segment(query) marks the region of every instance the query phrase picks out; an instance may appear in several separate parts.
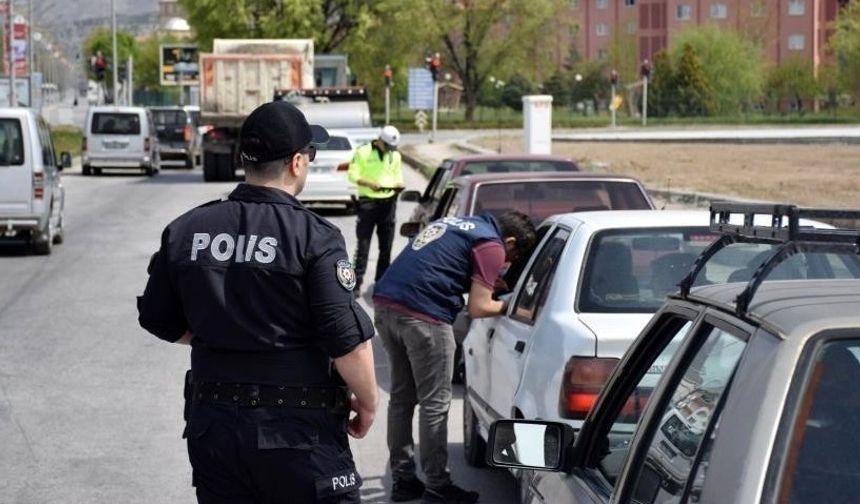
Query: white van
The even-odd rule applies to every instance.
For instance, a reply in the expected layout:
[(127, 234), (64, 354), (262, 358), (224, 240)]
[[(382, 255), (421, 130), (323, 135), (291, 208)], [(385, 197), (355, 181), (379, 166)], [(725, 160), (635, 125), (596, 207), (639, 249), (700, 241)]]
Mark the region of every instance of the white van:
[(130, 169), (140, 169), (150, 177), (159, 171), (158, 141), (152, 117), (147, 109), (140, 107), (91, 106), (86, 116), (84, 134), (82, 142), (82, 175), (100, 174), (104, 168)]
[(64, 235), (64, 190), (59, 173), (63, 168), (71, 166), (71, 155), (64, 152), (57, 157), (48, 126), (41, 117), (24, 108), (0, 108), (0, 241), (29, 243), (37, 254), (47, 254), (51, 252), (53, 244), (62, 242)]

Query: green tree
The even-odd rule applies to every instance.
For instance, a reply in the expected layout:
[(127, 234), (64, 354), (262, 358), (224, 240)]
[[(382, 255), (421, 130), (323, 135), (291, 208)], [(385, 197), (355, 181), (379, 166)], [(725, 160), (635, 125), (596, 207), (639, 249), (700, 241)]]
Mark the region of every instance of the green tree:
[(615, 34), (609, 49), (609, 59), (611, 68), (615, 69), (619, 74), (619, 80), (621, 83), (634, 81), (638, 79), (639, 73), (639, 52), (638, 37), (623, 30), (615, 30)]
[(431, 28), (431, 38), (426, 49), (431, 50), (438, 44), (442, 46), (443, 65), (457, 76), (464, 89), (465, 115), (467, 120), (472, 120), (482, 86), (491, 74), (497, 77), (511, 74), (524, 68), (530, 69), (541, 66), (535, 59), (548, 57), (548, 51), (536, 51), (535, 40), (551, 39), (551, 30), (559, 29), (560, 24), (551, 21), (566, 3), (561, 0), (465, 0), (454, 2), (447, 0), (424, 0), (411, 3), (412, 10)]
[(849, 3), (840, 10), (835, 25), (835, 32), (830, 41), (831, 48), (838, 58), (841, 73), (845, 84), (856, 93), (860, 90), (860, 2), (855, 1)]
[[(94, 29), (86, 38), (83, 45), (84, 49), (84, 57), (81, 58), (86, 73), (91, 79), (95, 79), (95, 75), (90, 66), (90, 58), (101, 51), (108, 61), (109, 68), (105, 75), (104, 85), (111, 88), (113, 81), (112, 66), (118, 62), (112, 62), (112, 33), (110, 29), (102, 27)], [(134, 38), (130, 33), (122, 31), (117, 31), (117, 57), (120, 63), (125, 63), (130, 55), (136, 59), (138, 55), (136, 42)]]
[(501, 93), (501, 100), (504, 105), (516, 111), (522, 110), (522, 96), (532, 94), (535, 88), (534, 84), (525, 77), (519, 74), (513, 74), (506, 83)]
[[(568, 81), (571, 90), (570, 94), (572, 106), (579, 102), (590, 101), (594, 105), (594, 109), (597, 110), (597, 104), (600, 99), (608, 97), (610, 89), (608, 78), (608, 62), (599, 60), (582, 60), (573, 66), (568, 75)], [(575, 76), (580, 75), (579, 81)]]
[(557, 71), (543, 83), (543, 93), (553, 96), (553, 101), (555, 106), (566, 105), (570, 103), (570, 87), (568, 83), (569, 80), (564, 73)]
[(658, 117), (666, 117), (672, 113), (679, 99), (678, 94), (678, 84), (671, 60), (665, 51), (660, 51), (654, 55), (651, 78), (649, 82), (649, 114)]
[(800, 58), (794, 58), (784, 62), (779, 66), (774, 67), (770, 70), (766, 83), (767, 94), (775, 103), (778, 110), (781, 103), (787, 101), (793, 105), (795, 110), (803, 113), (803, 105), (805, 100), (813, 100), (819, 95), (819, 86), (813, 73), (812, 63)]
[(681, 61), (689, 46), (699, 62), (703, 79), (712, 90), (713, 96), (714, 113), (725, 114), (735, 114), (761, 95), (764, 82), (764, 73), (760, 51), (751, 43), (732, 31), (723, 31), (712, 25), (683, 30), (675, 37), (670, 51), (673, 62), (680, 71)]
[(824, 105), (830, 112), (835, 114), (840, 104), (840, 100), (845, 92), (851, 89), (846, 84), (838, 64), (830, 62), (819, 66), (817, 79), (819, 92), (824, 101)]
[(677, 97), (675, 104), (677, 112), (682, 116), (708, 115), (714, 112), (716, 105), (714, 98), (714, 93), (707, 79), (706, 74), (696, 51), (691, 45), (687, 44), (683, 47), (680, 59), (677, 64), (677, 70), (675, 74)]
[(380, 6), (389, 2), (369, 0), (233, 0), (226, 2), (219, 0), (178, 0), (188, 16), (189, 23), (196, 34), (197, 40), (202, 48), (211, 48), (213, 39), (218, 38), (313, 38), (315, 42), (315, 52), (328, 53), (342, 47), (354, 32), (363, 30), (380, 11)]

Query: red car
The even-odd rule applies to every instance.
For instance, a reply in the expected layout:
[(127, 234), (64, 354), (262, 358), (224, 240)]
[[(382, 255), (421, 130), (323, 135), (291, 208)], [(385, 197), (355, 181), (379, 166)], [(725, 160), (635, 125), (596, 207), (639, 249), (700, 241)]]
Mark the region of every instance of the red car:
[[(489, 173), (456, 177), (446, 185), (432, 213), (425, 219), (414, 219), (401, 225), (401, 236), (413, 237), (430, 221), (447, 216), (469, 216), (487, 213), (497, 215), (509, 210), (518, 210), (530, 216), (536, 224), (550, 215), (575, 211), (649, 209), (654, 208), (652, 201), (639, 181), (630, 177), (605, 174), (592, 174), (564, 172), (548, 172), (542, 173), (517, 172), (513, 173)], [(409, 200), (409, 194), (404, 193), (403, 199)]]
[(420, 222), (422, 227), (429, 222), (436, 209), (437, 204), (449, 182), (454, 178), (463, 175), (469, 175), (489, 173), (498, 174), (517, 172), (579, 172), (579, 167), (570, 159), (558, 156), (521, 154), (506, 154), (504, 155), (468, 155), (444, 160), (436, 169), (430, 179), (426, 188), (422, 194), (417, 191), (410, 191), (403, 198), (408, 201), (415, 201), (419, 203), (414, 211), (410, 221)]

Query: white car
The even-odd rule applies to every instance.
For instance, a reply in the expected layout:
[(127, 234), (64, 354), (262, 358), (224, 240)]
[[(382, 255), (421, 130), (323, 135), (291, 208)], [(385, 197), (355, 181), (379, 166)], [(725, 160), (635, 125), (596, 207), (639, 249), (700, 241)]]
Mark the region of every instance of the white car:
[[(539, 243), (511, 293), (507, 315), (473, 321), (464, 343), (467, 400), (464, 404), (464, 451), (468, 462), (480, 466), (484, 457), (484, 445), (491, 422), (504, 418), (536, 419), (562, 421), (578, 429), (622, 355), (670, 293), (677, 291), (677, 284), (690, 269), (697, 256), (719, 236), (709, 230), (710, 214), (706, 211), (641, 211), (584, 212), (559, 215), (547, 219), (538, 229)], [(771, 251), (771, 246), (744, 244), (724, 249), (708, 263), (707, 270), (697, 277), (696, 285), (746, 280)], [(769, 278), (801, 278), (798, 268), (801, 254), (780, 265)]]
[(84, 134), (82, 142), (82, 175), (100, 174), (103, 169), (131, 169), (142, 170), (148, 177), (158, 173), (160, 164), (158, 138), (151, 113), (143, 107), (96, 106), (89, 108), (85, 121)]
[(326, 144), (315, 144), (316, 150), (316, 157), (309, 167), (309, 172), (304, 190), (297, 197), (304, 203), (334, 203), (343, 204), (350, 208), (357, 193), (355, 185), (348, 181), (347, 174), (348, 167), (357, 147), (349, 136), (337, 130), (329, 130), (330, 139)]

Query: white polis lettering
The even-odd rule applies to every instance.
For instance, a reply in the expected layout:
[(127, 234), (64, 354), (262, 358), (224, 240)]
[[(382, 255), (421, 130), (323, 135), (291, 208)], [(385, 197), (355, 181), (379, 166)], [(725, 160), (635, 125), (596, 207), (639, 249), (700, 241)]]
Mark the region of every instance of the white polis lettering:
[(456, 217), (446, 217), (442, 219), (443, 223), (453, 226), (457, 227), (461, 230), (467, 232), (473, 230), (476, 226), (475, 224)]
[(278, 240), (273, 237), (266, 237), (260, 238), (256, 235), (245, 236), (241, 235), (234, 237), (226, 233), (220, 233), (213, 238), (207, 233), (195, 233), (192, 238), (190, 261), (197, 261), (199, 254), (207, 249), (214, 260), (221, 262), (233, 261), (239, 263), (255, 261), (264, 264), (272, 263), (276, 259), (277, 253)]
[(347, 488), (353, 486), (355, 486), (356, 482), (355, 473), (351, 473), (348, 475), (337, 476), (332, 478), (332, 490), (336, 490), (340, 487), (341, 488)]

